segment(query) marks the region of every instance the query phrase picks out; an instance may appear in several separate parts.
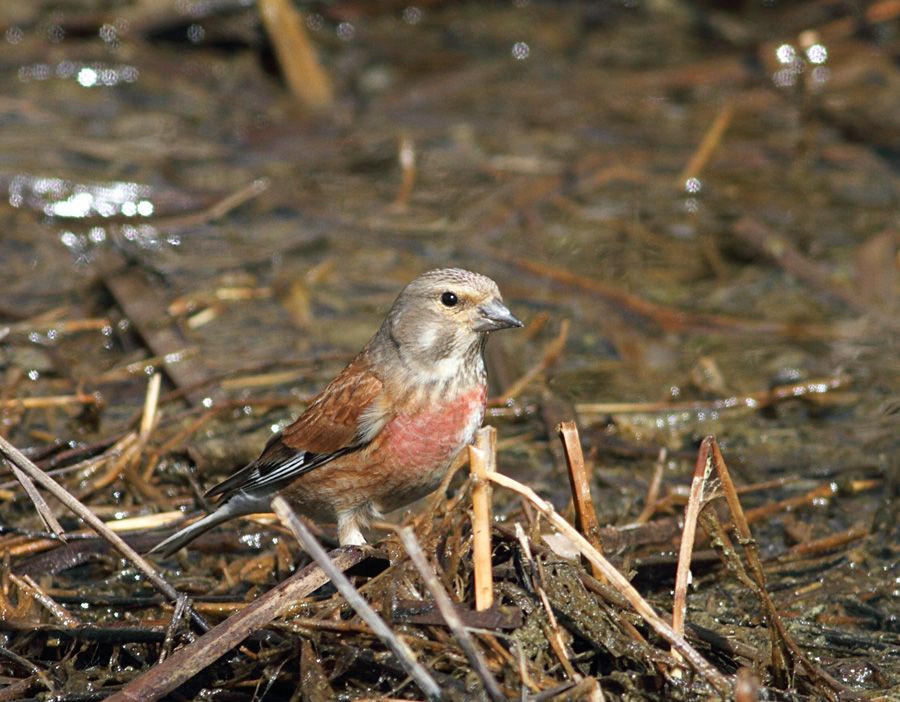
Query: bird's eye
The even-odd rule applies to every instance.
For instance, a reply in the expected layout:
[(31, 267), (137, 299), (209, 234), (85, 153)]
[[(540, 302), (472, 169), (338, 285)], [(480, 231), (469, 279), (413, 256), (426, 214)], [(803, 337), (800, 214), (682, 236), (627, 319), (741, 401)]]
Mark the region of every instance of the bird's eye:
[(445, 291), (447, 292), (443, 292), (440, 299), (442, 304), (447, 307), (452, 307), (456, 306), (458, 302), (458, 298), (456, 294), (450, 291)]

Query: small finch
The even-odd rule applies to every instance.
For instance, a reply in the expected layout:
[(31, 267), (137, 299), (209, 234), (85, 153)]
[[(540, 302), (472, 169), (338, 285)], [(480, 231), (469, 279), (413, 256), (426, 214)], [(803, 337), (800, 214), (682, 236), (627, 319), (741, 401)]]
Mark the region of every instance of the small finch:
[(505, 306), (495, 281), (463, 269), (438, 269), (419, 276), (402, 290), (378, 331), (349, 365), (318, 394), (298, 420), (270, 439), (259, 458), (208, 491), (207, 496), (222, 496), (215, 511), (158, 544), (152, 551), (170, 555), (207, 530), (235, 517), (270, 510), (270, 500), (280, 493), (299, 511), (310, 518), (336, 523), (340, 545), (364, 545), (363, 530), (372, 518), (406, 505), (432, 492), (440, 483), (453, 459), (473, 438), (483, 419), (487, 392), (483, 351), (487, 332), (523, 325)]

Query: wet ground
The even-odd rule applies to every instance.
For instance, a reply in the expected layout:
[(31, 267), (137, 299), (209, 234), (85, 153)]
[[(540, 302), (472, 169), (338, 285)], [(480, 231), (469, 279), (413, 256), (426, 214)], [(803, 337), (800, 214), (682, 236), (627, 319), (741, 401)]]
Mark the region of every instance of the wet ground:
[[(429, 267), (463, 266), (492, 276), (527, 329), (490, 340), (488, 354), (501, 471), (524, 481), (566, 513), (570, 493), (555, 428), (557, 421), (578, 418), (601, 525), (679, 518), (701, 438), (716, 434), (759, 543), (773, 600), (798, 645), (842, 686), (827, 694), (875, 698), (900, 691), (897, 521), (900, 358), (897, 351), (900, 206), (900, 10), (895, 2), (822, 2), (344, 3), (304, 6), (305, 25), (334, 88), (334, 106), (314, 114), (289, 90), (256, 8), (239, 3), (24, 3), (4, 8), (0, 62), (0, 253), (5, 279), (0, 292), (0, 432), (47, 470), (80, 464), (59, 479), (105, 519), (196, 507), (196, 494), (253, 456), (365, 342), (402, 285)], [(24, 613), (6, 601), (7, 647), (51, 680), (20, 695), (108, 693), (154, 656), (152, 643), (127, 662), (117, 644), (52, 644), (16, 633), (48, 618), (37, 606)], [(47, 543), (12, 533), (4, 573), (26, 571), (84, 622), (168, 620), (170, 613), (80, 603), (75, 594), (134, 596), (134, 574), (108, 554), (94, 562), (28, 562)], [(767, 644), (762, 612), (746, 585), (711, 558), (696, 562), (687, 620), (762, 650)], [(246, 558), (234, 524), (188, 558), (162, 564), (192, 595), (248, 596), (275, 583), (290, 568), (286, 545), (257, 570), (232, 571), (215, 551), (224, 544)], [(613, 556), (660, 611), (670, 610), (677, 545), (665, 542), (623, 547)], [(651, 677), (572, 644), (581, 674), (596, 676), (610, 699), (654, 699), (676, 694)], [(422, 694), (393, 671), (372, 682), (340, 669), (327, 635), (317, 633), (327, 690), (349, 697)], [(739, 650), (720, 669), (755, 668), (767, 699), (818, 699), (828, 687), (805, 676), (786, 682)], [(139, 421), (151, 374), (164, 372), (158, 423), (125, 462), (103, 453)], [(20, 488), (2, 484), (3, 528), (43, 529)], [(539, 691), (568, 679), (529, 649)], [(0, 663), (6, 685), (39, 674), (7, 655)], [(496, 509), (511, 520), (522, 519), (520, 503), (497, 491)], [(254, 687), (229, 686), (227, 699), (251, 699)], [(662, 477), (657, 499), (648, 509), (648, 491), (656, 473)], [(678, 696), (698, 699), (710, 691), (687, 687)], [(79, 528), (59, 507), (64, 527)], [(496, 666), (517, 667), (498, 653)]]

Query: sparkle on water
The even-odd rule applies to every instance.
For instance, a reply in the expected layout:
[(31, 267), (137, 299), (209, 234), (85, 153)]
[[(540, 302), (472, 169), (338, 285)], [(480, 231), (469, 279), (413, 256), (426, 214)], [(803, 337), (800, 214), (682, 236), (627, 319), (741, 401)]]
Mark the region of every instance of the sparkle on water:
[(685, 182), (685, 191), (692, 194), (699, 193), (702, 189), (702, 182), (699, 178), (695, 177), (690, 177)]
[(44, 81), (52, 79), (65, 80), (74, 80), (81, 86), (87, 88), (109, 87), (137, 82), (139, 75), (139, 71), (135, 66), (128, 64), (116, 64), (112, 65), (97, 62), (89, 64), (85, 64), (65, 60), (53, 65), (41, 62), (22, 66), (18, 69), (18, 77), (22, 82), (39, 81)]
[(404, 22), (410, 25), (416, 25), (420, 23), (423, 17), (423, 12), (419, 7), (411, 5), (403, 9), (402, 18)]
[(95, 216), (110, 217), (117, 215), (146, 217), (153, 214), (154, 206), (151, 198), (154, 190), (149, 186), (133, 182), (122, 181), (105, 183), (78, 183), (60, 178), (18, 174), (12, 178), (8, 187), (8, 201), (12, 207), (28, 206), (41, 209), (46, 215), (73, 219)]
[(338, 38), (344, 41), (351, 41), (356, 36), (356, 28), (352, 23), (345, 21), (339, 23), (336, 29), (336, 34)]

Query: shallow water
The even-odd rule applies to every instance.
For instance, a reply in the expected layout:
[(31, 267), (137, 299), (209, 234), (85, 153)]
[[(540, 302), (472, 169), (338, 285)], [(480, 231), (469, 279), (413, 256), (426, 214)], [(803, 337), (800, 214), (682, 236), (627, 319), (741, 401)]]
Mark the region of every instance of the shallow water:
[[(847, 668), (846, 683), (856, 689), (900, 685), (900, 662), (891, 652), (837, 652), (808, 622), (896, 639), (896, 503), (900, 359), (897, 353), (900, 72), (896, 64), (897, 17), (871, 13), (855, 18), (826, 3), (746, 3), (742, 14), (729, 3), (593, 3), (559, 6), (525, 1), (494, 5), (337, 3), (307, 16), (307, 25), (337, 92), (333, 112), (312, 117), (287, 92), (252, 6), (175, 4), (144, 15), (129, 6), (116, 15), (89, 1), (57, 11), (33, 2), (7, 19), (0, 59), (0, 188), (0, 253), (6, 280), (0, 292), (0, 370), (4, 374), (2, 431), (20, 447), (92, 441), (119, 433), (143, 404), (148, 372), (193, 360), (211, 382), (192, 396), (195, 403), (247, 402), (246, 407), (197, 431), (204, 471), (223, 475), (276, 425), (285, 421), (366, 341), (401, 286), (424, 269), (450, 265), (474, 268), (497, 279), (511, 308), (533, 327), (490, 342), (495, 397), (537, 362), (568, 319), (568, 338), (560, 358), (495, 416), (502, 438), (521, 437), (501, 453), (501, 467), (565, 506), (569, 490), (557, 464), (548, 396), (577, 412), (593, 471), (601, 523), (626, 524), (640, 513), (659, 448), (668, 448), (663, 493), (687, 486), (699, 439), (714, 432), (741, 485), (788, 477), (795, 483), (746, 496), (748, 509), (833, 482), (844, 491), (760, 523), (756, 537), (773, 558), (797, 543), (865, 525), (869, 534), (837, 554), (819, 591), (777, 602), (797, 617), (800, 642), (846, 662), (867, 658), (878, 673)], [(108, 281), (122, 266), (148, 280), (182, 337), (162, 354), (146, 338), (162, 318), (132, 319)], [(23, 410), (13, 399), (94, 393), (103, 404), (91, 413), (76, 404)], [(169, 495), (185, 494), (178, 460), (165, 459), (153, 481)], [(93, 499), (139, 511), (141, 500), (116, 480)], [(407, 198), (402, 195), (401, 147), (413, 150), (417, 172)], [(219, 441), (245, 429), (258, 433), (223, 453)], [(289, 405), (257, 410), (251, 401), (276, 397)], [(792, 577), (800, 589), (819, 579), (814, 570)], [(798, 398), (774, 400), (765, 393), (777, 386)], [(858, 614), (863, 603), (884, 619)]]

